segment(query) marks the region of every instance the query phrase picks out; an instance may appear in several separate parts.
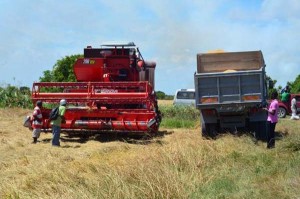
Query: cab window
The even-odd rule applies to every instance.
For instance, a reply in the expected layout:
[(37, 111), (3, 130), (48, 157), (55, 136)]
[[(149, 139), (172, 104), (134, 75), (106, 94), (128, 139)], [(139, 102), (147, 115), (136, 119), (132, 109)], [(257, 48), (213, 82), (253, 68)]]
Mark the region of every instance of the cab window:
[(177, 94), (177, 99), (195, 99), (195, 93), (193, 92), (189, 92), (179, 91)]

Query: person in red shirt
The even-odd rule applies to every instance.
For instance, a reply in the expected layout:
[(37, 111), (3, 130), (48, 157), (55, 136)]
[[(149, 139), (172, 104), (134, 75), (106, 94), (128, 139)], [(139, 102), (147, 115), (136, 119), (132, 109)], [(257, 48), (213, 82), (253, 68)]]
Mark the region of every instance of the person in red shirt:
[(31, 143), (35, 144), (37, 143), (37, 139), (39, 138), (42, 126), (43, 125), (41, 107), (42, 109), (42, 101), (37, 101), (36, 103), (36, 107), (34, 109), (32, 116), (32, 126), (33, 130), (32, 132), (33, 142)]

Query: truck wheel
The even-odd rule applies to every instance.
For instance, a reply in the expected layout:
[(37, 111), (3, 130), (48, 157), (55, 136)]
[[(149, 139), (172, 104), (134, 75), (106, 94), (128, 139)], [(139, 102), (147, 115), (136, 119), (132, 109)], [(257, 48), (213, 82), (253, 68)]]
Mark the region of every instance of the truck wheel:
[(278, 113), (278, 117), (281, 118), (285, 118), (287, 113), (286, 109), (282, 107), (279, 107)]
[(260, 121), (256, 122), (250, 122), (250, 130), (254, 132), (254, 133), (253, 137), (254, 136), (256, 140), (267, 140), (267, 121)]
[(206, 128), (203, 124), (202, 129), (202, 137), (205, 138), (209, 138), (207, 130), (207, 126)]
[(218, 133), (217, 128), (217, 124), (206, 124), (202, 126), (202, 137), (205, 138), (210, 138), (215, 139)]

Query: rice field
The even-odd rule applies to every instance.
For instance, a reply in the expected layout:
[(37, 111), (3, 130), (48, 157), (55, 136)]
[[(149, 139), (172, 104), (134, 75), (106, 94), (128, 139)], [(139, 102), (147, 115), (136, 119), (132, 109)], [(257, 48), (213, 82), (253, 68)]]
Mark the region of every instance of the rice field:
[(60, 148), (51, 147), (51, 133), (42, 133), (37, 144), (32, 144), (31, 132), (22, 126), (24, 116), (31, 113), (31, 110), (16, 108), (8, 108), (0, 110), (0, 198), (120, 198), (217, 198), (300, 198), (300, 133), (299, 129), (300, 121), (292, 121), (288, 119), (280, 120), (276, 128), (278, 135), (275, 149), (266, 150), (266, 143), (253, 141), (248, 135), (235, 136), (230, 134), (225, 134), (214, 140), (202, 139), (200, 132), (200, 124), (187, 128), (161, 128), (162, 134), (151, 139), (136, 139), (128, 137), (97, 135), (82, 137), (70, 137), (62, 134)]

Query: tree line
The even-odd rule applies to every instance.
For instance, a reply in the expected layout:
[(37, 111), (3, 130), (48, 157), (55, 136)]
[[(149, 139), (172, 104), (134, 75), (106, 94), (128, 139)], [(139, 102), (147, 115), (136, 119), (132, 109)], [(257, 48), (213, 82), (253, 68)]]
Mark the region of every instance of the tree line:
[[(44, 71), (42, 76), (39, 78), (40, 82), (75, 82), (76, 80), (73, 70), (73, 66), (75, 61), (79, 58), (84, 56), (80, 54), (75, 55), (66, 56), (56, 62), (52, 69), (53, 70), (48, 70)], [(15, 107), (30, 108), (33, 106), (30, 98), (31, 94), (30, 92), (30, 88), (26, 87), (18, 87), (10, 85), (4, 87), (0, 87), (0, 107)], [(287, 84), (290, 88), (292, 93), (300, 93), (300, 73), (294, 81), (288, 81)], [(165, 94), (163, 91), (156, 91), (157, 98), (165, 100), (172, 100), (174, 96)], [(283, 87), (281, 85), (276, 88), (275, 86), (277, 81), (273, 79), (274, 85), (273, 91), (275, 88), (279, 93)], [(271, 79), (270, 77), (267, 78)]]

